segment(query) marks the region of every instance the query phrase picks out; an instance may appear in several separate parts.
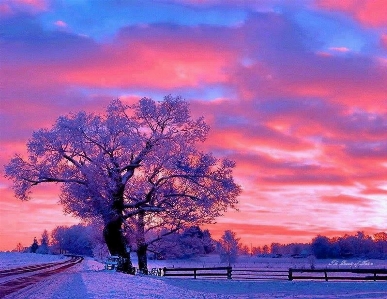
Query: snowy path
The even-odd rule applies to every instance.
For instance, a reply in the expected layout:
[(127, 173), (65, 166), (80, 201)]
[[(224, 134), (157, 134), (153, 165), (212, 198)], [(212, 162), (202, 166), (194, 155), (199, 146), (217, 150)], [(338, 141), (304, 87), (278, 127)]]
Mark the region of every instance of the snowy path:
[(352, 298), (387, 298), (387, 283), (383, 282), (324, 282), (302, 281), (293, 282), (287, 281), (267, 281), (253, 282), (229, 280), (205, 281), (207, 280), (178, 279), (154, 277), (132, 276), (120, 273), (104, 271), (100, 263), (87, 259), (80, 264), (10, 295), (4, 298), (28, 298), (32, 299), (51, 298), (57, 299), (78, 298), (85, 299), (114, 298), (166, 298), (170, 299), (191, 298), (222, 299), (237, 298), (241, 299), (256, 298), (309, 298), (341, 298), (345, 299)]

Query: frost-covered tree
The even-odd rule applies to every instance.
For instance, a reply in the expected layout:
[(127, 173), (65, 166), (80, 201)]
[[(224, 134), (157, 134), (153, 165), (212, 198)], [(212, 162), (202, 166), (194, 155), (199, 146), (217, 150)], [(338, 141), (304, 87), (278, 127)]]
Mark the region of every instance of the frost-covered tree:
[(319, 235), (313, 239), (311, 244), (311, 248), (314, 255), (317, 259), (321, 259), (330, 257), (330, 253), (332, 245), (328, 237), (320, 235)]
[(55, 228), (52, 232), (52, 243), (53, 249), (62, 253), (64, 252), (69, 253), (82, 255), (93, 256), (93, 248), (92, 239), (93, 233), (90, 227), (79, 224), (68, 227), (64, 226), (59, 226)]
[[(173, 217), (184, 220), (201, 215), (206, 220), (210, 220), (222, 213), (226, 207), (235, 204), (239, 188), (232, 180), (231, 171), (234, 166), (230, 161), (219, 161), (210, 155), (199, 153), (194, 146), (198, 141), (204, 141), (208, 131), (208, 127), (202, 118), (192, 119), (189, 113), (188, 103), (179, 97), (166, 96), (160, 103), (148, 98), (143, 98), (136, 105), (128, 106), (117, 100), (111, 103), (104, 114), (99, 115), (83, 112), (60, 117), (51, 129), (42, 129), (35, 132), (27, 145), (28, 151), (28, 159), (17, 154), (5, 168), (6, 176), (13, 180), (15, 195), (22, 200), (29, 200), (32, 187), (45, 183), (61, 183), (60, 201), (64, 207), (65, 212), (70, 213), (84, 220), (95, 220), (102, 221), (104, 228), (104, 239), (111, 254), (123, 257), (126, 261), (123, 270), (129, 272), (133, 269), (123, 233), (123, 224), (129, 219), (136, 216), (139, 229), (146, 226), (142, 224), (150, 212), (158, 213), (159, 217), (153, 217), (151, 225), (163, 222), (170, 223)], [(210, 206), (212, 213), (201, 213)]]
[(236, 237), (236, 233), (230, 230), (226, 230), (222, 236), (218, 243), (218, 248), (220, 255), (221, 261), (223, 262), (227, 262), (229, 266), (231, 263), (235, 262), (238, 256), (238, 251), (239, 253), (241, 245), (239, 242), (240, 239)]
[[(197, 226), (192, 226), (185, 229), (180, 233), (177, 232), (160, 239), (156, 242), (149, 244), (148, 250), (153, 253), (156, 259), (183, 258), (189, 258), (198, 255), (207, 254), (213, 252), (215, 249), (215, 241), (211, 237), (211, 233), (207, 230), (202, 230)], [(157, 236), (153, 236), (153, 240), (154, 238)]]

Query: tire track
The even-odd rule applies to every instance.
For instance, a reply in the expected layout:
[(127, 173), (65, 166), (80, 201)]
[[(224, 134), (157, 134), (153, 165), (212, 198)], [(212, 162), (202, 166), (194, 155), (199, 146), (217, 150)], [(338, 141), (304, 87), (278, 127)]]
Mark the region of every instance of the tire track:
[[(65, 270), (81, 262), (84, 259), (81, 257), (73, 257), (69, 260), (64, 262), (59, 263), (55, 263), (45, 264), (43, 268), (44, 269), (59, 265), (58, 267), (41, 272), (25, 277), (21, 277), (9, 280), (5, 282), (0, 284), (0, 298), (4, 298), (5, 296), (17, 291), (21, 289), (36, 283), (52, 275), (56, 274)], [(35, 271), (42, 270), (42, 268), (36, 267), (32, 267), (36, 270), (31, 270), (30, 267), (21, 267), (19, 268), (11, 269), (11, 274), (7, 275), (16, 275), (30, 272)], [(13, 272), (12, 270), (18, 270)]]
[(55, 266), (63, 264), (68, 263), (68, 258), (67, 260), (59, 262), (43, 263), (45, 264), (32, 265), (3, 270), (0, 270), (0, 277), (17, 275), (20, 274), (37, 271)]

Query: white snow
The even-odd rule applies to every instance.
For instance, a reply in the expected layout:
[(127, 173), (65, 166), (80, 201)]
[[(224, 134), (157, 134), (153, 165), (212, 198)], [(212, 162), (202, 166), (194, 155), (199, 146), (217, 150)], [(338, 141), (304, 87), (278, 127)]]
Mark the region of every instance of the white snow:
[[(239, 298), (243, 299), (252, 298), (346, 298), (387, 298), (387, 282), (345, 282), (301, 281), (255, 281), (215, 280), (170, 278), (164, 277), (133, 276), (115, 272), (103, 270), (103, 264), (97, 262), (87, 257), (82, 263), (66, 271), (51, 277), (34, 285), (23, 289), (6, 297), (7, 298), (53, 298), (57, 299), (72, 298), (114, 298), (205, 298), (212, 299)], [(12, 257), (13, 254), (0, 254), (1, 264), (8, 264), (16, 260), (21, 261), (20, 256)], [(280, 266), (282, 259), (266, 259), (266, 266), (272, 264)], [(37, 258), (42, 262), (47, 262), (59, 257), (45, 256)], [(37, 257), (28, 255), (25, 262), (30, 264), (36, 262)], [(163, 266), (168, 261), (157, 261), (158, 266)], [(283, 260), (286, 264), (291, 260)]]
[(59, 261), (65, 259), (66, 257), (62, 255), (50, 255), (44, 254), (26, 253), (4, 252), (0, 252), (0, 270), (14, 268), (21, 266), (25, 266), (35, 264), (49, 263)]

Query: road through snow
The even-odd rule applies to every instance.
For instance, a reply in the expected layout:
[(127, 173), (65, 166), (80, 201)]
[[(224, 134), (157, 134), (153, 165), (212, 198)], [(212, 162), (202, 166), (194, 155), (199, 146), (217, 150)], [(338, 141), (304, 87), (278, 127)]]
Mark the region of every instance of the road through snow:
[(0, 298), (2, 298), (26, 287), (35, 285), (35, 284), (63, 271), (77, 264), (84, 259), (81, 257), (72, 257), (59, 262), (40, 264), (3, 270), (0, 270)]

